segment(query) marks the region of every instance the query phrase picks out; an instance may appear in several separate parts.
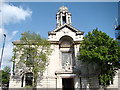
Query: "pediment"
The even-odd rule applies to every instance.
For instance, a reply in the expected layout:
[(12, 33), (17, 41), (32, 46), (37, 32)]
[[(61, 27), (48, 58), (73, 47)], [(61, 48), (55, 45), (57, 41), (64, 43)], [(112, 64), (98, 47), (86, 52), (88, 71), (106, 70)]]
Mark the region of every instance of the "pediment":
[(85, 33), (77, 29), (70, 25), (66, 24), (63, 25), (48, 33), (50, 34), (48, 35), (52, 34), (56, 34), (58, 32), (64, 32), (65, 33), (70, 32), (74, 32), (74, 33), (83, 35)]

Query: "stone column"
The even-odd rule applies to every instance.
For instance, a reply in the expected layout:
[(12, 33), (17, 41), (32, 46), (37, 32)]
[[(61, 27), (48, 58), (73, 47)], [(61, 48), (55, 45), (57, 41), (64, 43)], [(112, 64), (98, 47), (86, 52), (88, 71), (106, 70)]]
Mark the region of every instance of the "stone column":
[(58, 13), (56, 17), (57, 22), (57, 26), (58, 28), (60, 23), (59, 19), (59, 17)]
[(26, 75), (24, 75), (23, 83), (23, 87), (25, 87), (25, 79)]
[(69, 16), (69, 19), (71, 25), (71, 16)]
[(59, 23), (58, 18), (59, 18), (58, 13), (56, 17), (57, 21), (57, 25)]
[(66, 12), (66, 23), (69, 24), (68, 18), (68, 14)]
[(61, 12), (60, 21), (60, 25), (64, 24), (63, 23), (62, 14)]

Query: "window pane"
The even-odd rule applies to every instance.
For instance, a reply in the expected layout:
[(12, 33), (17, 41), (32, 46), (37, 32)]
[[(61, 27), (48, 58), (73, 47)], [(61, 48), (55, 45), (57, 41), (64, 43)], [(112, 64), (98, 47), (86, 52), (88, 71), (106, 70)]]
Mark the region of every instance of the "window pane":
[(63, 66), (67, 63), (71, 64), (72, 54), (68, 52), (62, 52), (62, 66)]

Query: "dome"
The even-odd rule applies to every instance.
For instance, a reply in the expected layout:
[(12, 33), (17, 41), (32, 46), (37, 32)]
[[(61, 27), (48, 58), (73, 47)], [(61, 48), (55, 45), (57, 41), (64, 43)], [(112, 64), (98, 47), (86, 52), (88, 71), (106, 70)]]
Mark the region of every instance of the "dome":
[(64, 12), (68, 12), (68, 8), (64, 6), (63, 6), (59, 8), (60, 13), (61, 12), (66, 11)]

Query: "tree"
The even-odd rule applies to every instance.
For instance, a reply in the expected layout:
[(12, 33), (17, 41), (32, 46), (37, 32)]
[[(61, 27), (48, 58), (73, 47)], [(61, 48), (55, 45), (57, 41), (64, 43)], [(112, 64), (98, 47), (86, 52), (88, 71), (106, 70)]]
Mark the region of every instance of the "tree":
[[(31, 86), (36, 87), (37, 85), (37, 80), (39, 76), (39, 73), (43, 73), (43, 72), (45, 69), (48, 62), (48, 57), (50, 54), (51, 53), (50, 44), (45, 38), (41, 38), (40, 35), (33, 32), (27, 31), (29, 32), (25, 32), (21, 34), (23, 36), (21, 37), (19, 42), (15, 44), (15, 48), (13, 50), (14, 53), (20, 53), (15, 55), (17, 56), (13, 56), (13, 62), (14, 62), (16, 63), (16, 64), (19, 70), (20, 68), (23, 69), (24, 67), (24, 70), (27, 66), (27, 68), (31, 68), (33, 75), (33, 85)], [(16, 60), (16, 62), (14, 60), (15, 58), (19, 59), (18, 63)], [(26, 72), (27, 74), (27, 72), (23, 70), (24, 75)]]
[(106, 86), (110, 84), (110, 80), (112, 83), (113, 79), (113, 78), (115, 74), (116, 70), (120, 68), (120, 52), (119, 48), (120, 48), (117, 41), (112, 38), (111, 38), (105, 33), (101, 31), (98, 31), (98, 29), (94, 29), (92, 32), (88, 32), (88, 33), (83, 39), (81, 46), (79, 50), (80, 55), (78, 55), (78, 59), (84, 62), (92, 63), (96, 63), (98, 67), (100, 70), (99, 75), (100, 81), (103, 86)]
[(10, 67), (6, 66), (5, 68), (4, 66), (4, 69), (0, 71), (0, 76), (1, 74), (0, 78), (0, 80), (3, 88), (3, 85), (5, 87), (9, 87), (9, 83), (10, 75)]

